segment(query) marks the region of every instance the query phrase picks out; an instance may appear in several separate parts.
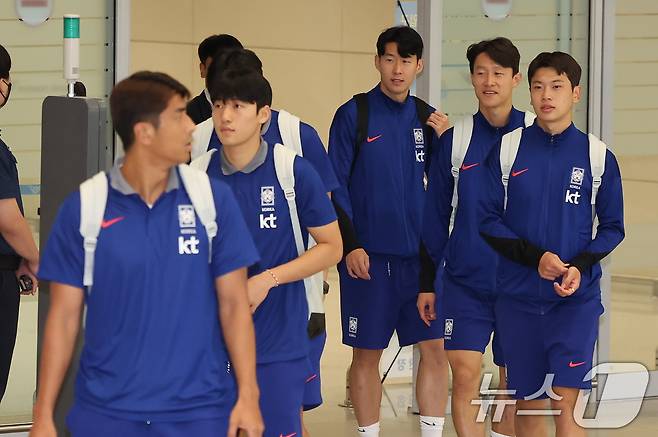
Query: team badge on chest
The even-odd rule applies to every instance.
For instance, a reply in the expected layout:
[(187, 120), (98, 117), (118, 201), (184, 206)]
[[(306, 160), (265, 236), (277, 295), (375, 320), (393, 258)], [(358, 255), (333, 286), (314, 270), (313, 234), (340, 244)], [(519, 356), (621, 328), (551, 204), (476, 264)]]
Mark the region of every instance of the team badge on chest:
[(425, 143), (423, 129), (417, 128), (416, 127), (413, 131), (415, 143), (417, 145), (423, 144)]
[(274, 188), (273, 186), (262, 186), (261, 189), (261, 206), (274, 206), (274, 201), (275, 197)]
[(179, 224), (180, 228), (196, 228), (196, 224), (195, 213), (194, 209), (192, 205), (178, 205), (178, 214)]
[(570, 182), (571, 185), (575, 185), (582, 186), (582, 184), (584, 177), (584, 169), (575, 167), (573, 167), (572, 170)]

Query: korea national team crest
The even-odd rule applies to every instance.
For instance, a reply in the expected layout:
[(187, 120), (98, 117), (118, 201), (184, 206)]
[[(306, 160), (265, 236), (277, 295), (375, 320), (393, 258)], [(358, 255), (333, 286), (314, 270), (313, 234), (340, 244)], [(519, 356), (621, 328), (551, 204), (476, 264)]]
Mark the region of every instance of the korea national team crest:
[(582, 184), (584, 177), (584, 169), (575, 167), (573, 167), (572, 170), (570, 184), (575, 185), (582, 186)]
[(349, 334), (350, 337), (356, 337), (358, 326), (358, 319), (355, 317), (350, 317), (348, 326)]
[(178, 214), (179, 224), (180, 228), (196, 228), (196, 224), (195, 213), (194, 209), (192, 205), (178, 205)]
[(454, 323), (453, 319), (445, 319), (445, 324), (444, 335), (447, 336), (451, 336), (453, 331)]
[(261, 189), (261, 206), (274, 206), (274, 187), (272, 186), (262, 186)]

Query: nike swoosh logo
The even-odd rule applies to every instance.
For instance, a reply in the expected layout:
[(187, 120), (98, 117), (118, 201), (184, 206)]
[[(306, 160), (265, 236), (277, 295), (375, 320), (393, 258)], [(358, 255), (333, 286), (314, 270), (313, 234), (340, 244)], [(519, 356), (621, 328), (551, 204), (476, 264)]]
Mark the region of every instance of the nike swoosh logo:
[(575, 363), (572, 361), (569, 362), (569, 367), (572, 368), (574, 368), (582, 365), (585, 364), (585, 361)]
[(317, 378), (317, 374), (313, 374), (313, 375), (306, 379), (306, 383), (307, 383)]
[(125, 218), (124, 216), (120, 216), (109, 220), (103, 220), (101, 224), (101, 226), (103, 229), (108, 228), (113, 225), (121, 221)]
[(466, 171), (466, 170), (470, 169), (479, 165), (479, 163), (473, 163), (475, 164), (466, 165), (462, 164), (461, 169), (462, 171)]
[(285, 435), (281, 434), (280, 433), (280, 437), (293, 437), (297, 435), (297, 434), (295, 431), (294, 433)]
[(515, 177), (520, 175), (528, 171), (528, 168), (525, 168), (525, 169), (517, 171), (513, 171), (511, 174), (512, 177)]
[(436, 426), (436, 424), (435, 423), (431, 423), (421, 420), (421, 422), (429, 426)]
[(374, 141), (375, 141), (381, 137), (382, 137), (382, 134), (381, 134), (374, 137), (370, 137), (368, 136), (366, 140), (369, 144), (370, 143)]

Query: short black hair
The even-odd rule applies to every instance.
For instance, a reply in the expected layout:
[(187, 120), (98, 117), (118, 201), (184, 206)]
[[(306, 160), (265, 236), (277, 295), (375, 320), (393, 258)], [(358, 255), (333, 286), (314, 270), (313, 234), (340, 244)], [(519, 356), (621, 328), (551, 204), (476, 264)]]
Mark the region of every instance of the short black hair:
[(0, 78), (9, 79), (9, 73), (11, 69), (11, 58), (8, 52), (4, 47), (5, 46), (0, 45)]
[(263, 75), (252, 69), (228, 69), (215, 76), (212, 81), (209, 90), (212, 102), (234, 99), (250, 103), (256, 103), (258, 111), (266, 105), (271, 106), (272, 100), (272, 90), (270, 85)]
[(223, 71), (230, 69), (235, 69), (242, 70), (247, 69), (256, 71), (260, 74), (263, 73), (261, 61), (253, 51), (246, 49), (234, 49), (232, 50), (221, 50), (213, 57), (213, 61), (207, 71), (206, 76), (206, 88), (210, 89), (214, 77), (218, 76)]
[(174, 95), (178, 95), (185, 99), (189, 98), (190, 94), (187, 88), (175, 79), (165, 73), (146, 71), (140, 71), (117, 83), (113, 89), (110, 98), (110, 107), (114, 129), (121, 139), (126, 152), (135, 141), (133, 129), (138, 122), (149, 122), (157, 128), (159, 124), (159, 116), (166, 108), (170, 100)]
[(379, 35), (376, 45), (378, 57), (384, 55), (386, 44), (391, 43), (396, 43), (398, 52), (401, 57), (406, 58), (416, 55), (417, 59), (421, 60), (423, 51), (423, 42), (421, 36), (413, 28), (406, 26), (395, 26), (387, 29)]
[(566, 74), (571, 83), (572, 89), (576, 86), (578, 86), (580, 81), (582, 70), (579, 64), (572, 56), (564, 52), (556, 51), (554, 52), (543, 52), (536, 56), (529, 65), (528, 70), (528, 81), (531, 86), (532, 82), (532, 79), (537, 70), (541, 68), (553, 68), (559, 75)]
[(242, 44), (238, 39), (231, 35), (227, 34), (219, 34), (215, 35), (212, 35), (203, 40), (198, 47), (198, 56), (201, 63), (205, 63), (209, 57), (213, 57), (219, 50), (238, 49), (244, 48)]
[(481, 54), (485, 53), (496, 63), (505, 68), (511, 68), (514, 76), (519, 72), (520, 54), (517, 48), (508, 38), (502, 37), (498, 37), (493, 39), (481, 41), (470, 45), (467, 50), (466, 55), (469, 62), (469, 66), (471, 74), (474, 72), (474, 66), (476, 58)]

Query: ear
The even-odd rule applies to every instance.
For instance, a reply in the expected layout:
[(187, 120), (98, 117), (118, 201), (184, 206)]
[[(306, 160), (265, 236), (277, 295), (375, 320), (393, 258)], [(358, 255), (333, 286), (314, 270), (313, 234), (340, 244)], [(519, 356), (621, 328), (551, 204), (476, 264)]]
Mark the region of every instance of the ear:
[(575, 86), (572, 91), (572, 97), (573, 103), (577, 103), (580, 101), (581, 97), (581, 89), (580, 85), (576, 86)]
[(521, 81), (523, 77), (521, 72), (516, 72), (518, 73), (513, 76), (513, 87), (515, 88)]
[(136, 123), (133, 127), (133, 132), (136, 144), (151, 144), (155, 135), (155, 127), (151, 123), (144, 121)]
[(205, 79), (207, 74), (207, 69), (204, 63), (202, 62), (199, 63), (199, 67), (200, 77), (204, 79)]
[(381, 73), (380, 64), (380, 59), (379, 55), (375, 55), (374, 58), (374, 65), (377, 71)]
[(416, 70), (416, 75), (418, 75), (423, 71), (424, 67), (424, 63), (422, 58), (418, 60)]
[(270, 119), (271, 115), (271, 109), (269, 105), (264, 106), (258, 110), (257, 117), (258, 121), (261, 125), (265, 123)]

